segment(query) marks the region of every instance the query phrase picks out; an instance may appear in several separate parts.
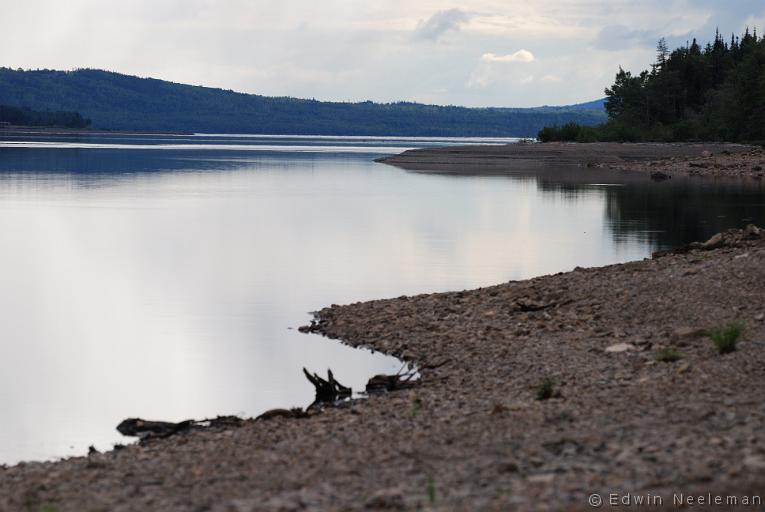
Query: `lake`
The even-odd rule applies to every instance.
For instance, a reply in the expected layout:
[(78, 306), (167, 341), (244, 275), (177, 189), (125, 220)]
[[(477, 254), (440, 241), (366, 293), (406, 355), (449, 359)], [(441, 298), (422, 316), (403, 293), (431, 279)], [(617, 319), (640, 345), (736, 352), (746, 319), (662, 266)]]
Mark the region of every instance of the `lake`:
[(537, 176), (461, 176), (412, 173), (374, 162), (376, 157), (418, 147), (471, 143), (498, 144), (513, 140), (491, 139), (289, 137), (232, 135), (0, 134), (0, 364), (0, 403), (4, 425), (0, 433), (0, 464), (84, 454), (90, 444), (102, 450), (124, 441), (114, 427), (127, 416), (175, 421), (231, 414), (255, 416), (271, 408), (309, 405), (314, 390), (302, 375), (302, 367), (322, 373), (331, 367), (339, 381), (360, 391), (372, 374), (398, 372), (399, 360), (296, 331), (311, 320), (310, 312), (328, 305), (427, 292), (473, 288), (550, 273), (645, 258), (656, 250), (706, 238), (718, 230), (750, 223), (765, 224), (765, 195), (760, 184), (682, 178), (654, 184), (648, 177), (574, 169)]

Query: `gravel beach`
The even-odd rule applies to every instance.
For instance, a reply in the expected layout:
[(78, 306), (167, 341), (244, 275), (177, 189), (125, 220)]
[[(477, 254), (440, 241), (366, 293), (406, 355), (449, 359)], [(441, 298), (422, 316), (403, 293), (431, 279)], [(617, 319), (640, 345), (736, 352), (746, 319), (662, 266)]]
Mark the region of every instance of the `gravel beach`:
[(705, 143), (586, 143), (522, 143), (518, 144), (415, 149), (396, 155), (377, 160), (410, 171), (427, 173), (535, 175), (551, 169), (571, 167), (584, 167), (592, 169), (594, 174), (600, 170), (617, 171), (663, 172), (669, 175), (712, 176), (762, 178), (765, 167), (765, 151), (759, 147), (737, 144)]
[[(671, 509), (678, 493), (695, 498), (735, 497), (740, 503), (765, 494), (765, 230), (751, 226), (645, 260), (534, 278), (475, 290), (402, 297), (324, 308), (308, 328), (353, 346), (370, 347), (416, 364), (422, 377), (415, 387), (315, 411), (302, 418), (277, 417), (243, 422), (240, 426), (193, 431), (60, 462), (26, 463), (0, 469), (0, 511), (135, 511), (460, 510), (592, 510), (591, 503), (600, 499), (607, 510), (611, 499), (653, 498), (653, 509)], [(740, 332), (734, 350), (721, 354), (709, 333), (725, 326)], [(705, 145), (675, 156), (680, 163), (713, 151)], [(753, 152), (753, 148), (725, 146), (726, 157)], [(639, 159), (641, 164), (654, 160), (649, 154)]]

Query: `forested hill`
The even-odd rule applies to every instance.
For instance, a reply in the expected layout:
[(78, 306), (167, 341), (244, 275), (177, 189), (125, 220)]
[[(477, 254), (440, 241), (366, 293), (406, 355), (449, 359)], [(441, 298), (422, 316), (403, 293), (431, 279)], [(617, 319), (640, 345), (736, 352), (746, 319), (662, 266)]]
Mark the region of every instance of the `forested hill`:
[(370, 102), (352, 103), (325, 102), (284, 97), (268, 97), (218, 89), (180, 84), (154, 79), (147, 79), (110, 72), (86, 69), (68, 72), (47, 70), (26, 71), (0, 68), (0, 104), (26, 108), (38, 111), (71, 111), (91, 120), (94, 128), (126, 130), (284, 134), (448, 136), (535, 136), (538, 130), (546, 125), (576, 122), (585, 125), (597, 124), (606, 118), (601, 102), (565, 107), (542, 107), (533, 109), (473, 108), (434, 106), (412, 103), (379, 104)]

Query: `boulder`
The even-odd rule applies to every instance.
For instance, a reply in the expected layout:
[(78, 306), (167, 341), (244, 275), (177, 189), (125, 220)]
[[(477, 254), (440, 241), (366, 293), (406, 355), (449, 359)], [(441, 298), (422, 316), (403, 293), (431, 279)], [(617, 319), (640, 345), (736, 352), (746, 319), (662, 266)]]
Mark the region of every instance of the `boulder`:
[(716, 249), (724, 245), (724, 239), (722, 233), (717, 233), (710, 238), (702, 244), (701, 249), (704, 250), (711, 250)]

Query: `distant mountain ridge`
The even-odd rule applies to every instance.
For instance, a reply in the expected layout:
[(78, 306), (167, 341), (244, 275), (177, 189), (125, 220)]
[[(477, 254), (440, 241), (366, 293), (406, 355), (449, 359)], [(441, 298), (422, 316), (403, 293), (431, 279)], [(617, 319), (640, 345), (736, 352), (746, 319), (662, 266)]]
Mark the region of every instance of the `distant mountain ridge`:
[(199, 86), (195, 86), (92, 69), (70, 71), (36, 70), (25, 71), (0, 68), (0, 104), (42, 111), (61, 111), (76, 112), (91, 120), (94, 128), (124, 130), (319, 135), (470, 136), (534, 136), (544, 126), (574, 122), (585, 125), (595, 125), (606, 119), (602, 100), (572, 106), (527, 108), (474, 108), (429, 105), (405, 102), (383, 104), (370, 102), (348, 103), (319, 101), (286, 97), (270, 97)]

